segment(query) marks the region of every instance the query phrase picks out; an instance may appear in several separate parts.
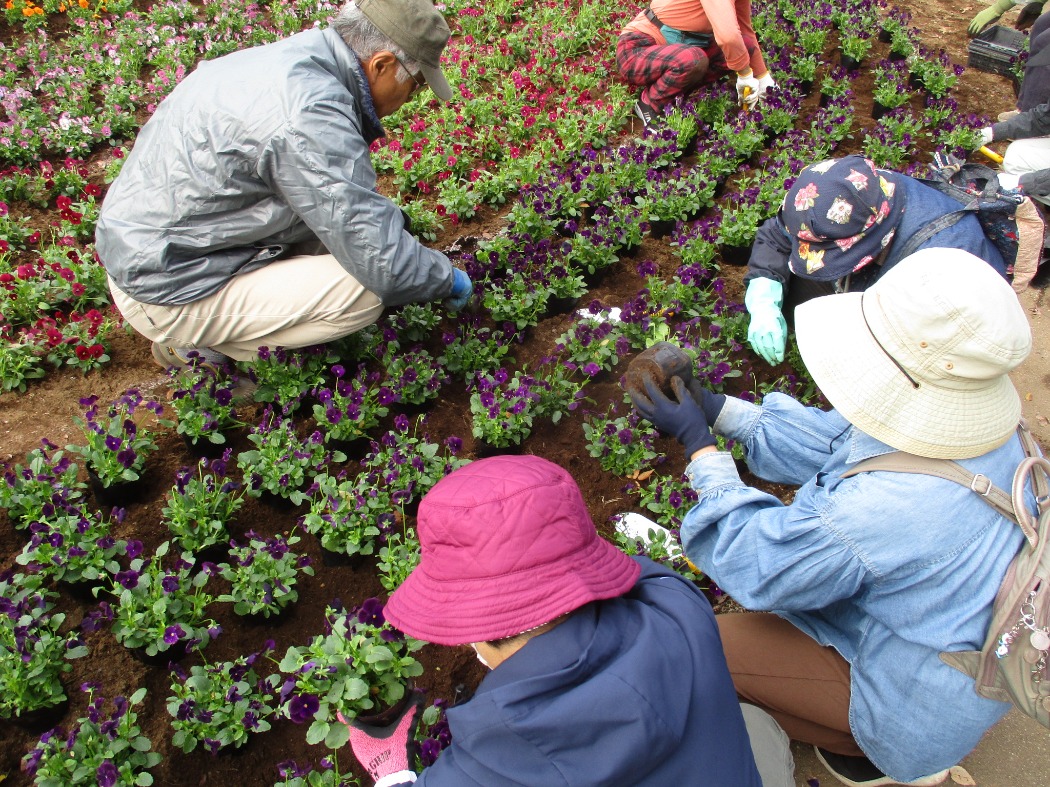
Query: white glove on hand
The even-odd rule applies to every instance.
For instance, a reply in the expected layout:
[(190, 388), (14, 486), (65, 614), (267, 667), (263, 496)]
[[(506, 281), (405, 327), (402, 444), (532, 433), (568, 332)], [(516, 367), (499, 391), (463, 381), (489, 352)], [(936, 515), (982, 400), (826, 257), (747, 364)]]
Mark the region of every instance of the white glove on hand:
[(981, 129), (980, 133), (981, 135), (981, 145), (986, 146), (993, 141), (993, 132), (991, 127), (986, 127)]
[(768, 89), (772, 88), (777, 88), (777, 85), (773, 79), (770, 72), (767, 71), (764, 75), (758, 78), (758, 93), (759, 97), (763, 96)]
[(738, 99), (745, 109), (751, 110), (757, 103), (759, 96), (760, 84), (758, 79), (753, 74), (749, 76), (742, 76), (738, 75), (736, 85)]
[(1002, 172), (997, 173), (997, 177), (1000, 187), (1005, 190), (1011, 190), (1015, 191), (1020, 190), (1019, 179), (1020, 181), (1020, 175), (1013, 174)]

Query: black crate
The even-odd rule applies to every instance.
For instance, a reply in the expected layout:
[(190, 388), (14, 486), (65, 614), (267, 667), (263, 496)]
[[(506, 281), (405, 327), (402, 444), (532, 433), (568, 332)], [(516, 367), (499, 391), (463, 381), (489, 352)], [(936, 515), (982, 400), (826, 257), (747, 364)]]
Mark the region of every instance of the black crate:
[(1026, 34), (1007, 26), (995, 25), (984, 30), (968, 44), (968, 66), (984, 71), (1008, 76), (1012, 64), (1024, 47)]

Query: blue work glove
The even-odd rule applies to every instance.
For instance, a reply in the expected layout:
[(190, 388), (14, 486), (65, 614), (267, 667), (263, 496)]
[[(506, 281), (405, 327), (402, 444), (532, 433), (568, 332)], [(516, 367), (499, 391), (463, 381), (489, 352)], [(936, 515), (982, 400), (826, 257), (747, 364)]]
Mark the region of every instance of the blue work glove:
[(447, 305), (453, 310), (458, 311), (466, 307), (470, 300), (473, 293), (473, 285), (468, 275), (463, 271), (457, 268), (453, 268), (454, 280), (450, 295), (446, 300)]
[(784, 360), (787, 335), (787, 326), (781, 310), (783, 299), (783, 285), (776, 280), (761, 277), (753, 279), (749, 284), (745, 296), (745, 305), (751, 316), (748, 333), (748, 339), (754, 350), (770, 364), (774, 365)]
[(716, 440), (710, 430), (707, 417), (703, 408), (693, 397), (680, 377), (672, 377), (671, 384), (677, 401), (668, 398), (656, 385), (653, 380), (646, 380), (645, 386), (647, 398), (638, 393), (631, 393), (632, 403), (639, 414), (648, 420), (661, 432), (672, 435), (684, 446), (687, 458), (703, 448), (716, 445)]
[(726, 402), (726, 395), (714, 393), (706, 388), (697, 380), (691, 379), (686, 386), (689, 393), (697, 404), (699, 404), (704, 412), (708, 426), (713, 429), (715, 423)]

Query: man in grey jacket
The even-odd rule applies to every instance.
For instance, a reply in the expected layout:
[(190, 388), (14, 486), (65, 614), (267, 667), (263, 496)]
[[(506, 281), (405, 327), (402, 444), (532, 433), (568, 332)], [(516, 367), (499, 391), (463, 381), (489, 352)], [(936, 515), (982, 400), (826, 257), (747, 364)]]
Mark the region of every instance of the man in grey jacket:
[(1000, 183), (1007, 188), (1018, 188), (1024, 193), (1045, 204), (1050, 204), (1050, 101), (1021, 113), (1007, 120), (982, 129), (982, 144), (1009, 139), (1014, 141), (1007, 147), (1002, 167), (1004, 174), (1000, 175)]
[(139, 135), (134, 148), (103, 203), (96, 234), (97, 249), (108, 273), (113, 300), (130, 325), (153, 342), (153, 357), (164, 366), (183, 365), (191, 349), (213, 362), (253, 359), (261, 346), (301, 347), (337, 339), (375, 322), (385, 306), (443, 299), (453, 308), (463, 308), (472, 294), (471, 280), (442, 254), (423, 246), (406, 231), (399, 207), (378, 193), (368, 145), (385, 134), (380, 119), (397, 111), (416, 90), (428, 86), (441, 100), (451, 99), (452, 91), (438, 64), (451, 31), (430, 0), (361, 0), (344, 4), (329, 29), (314, 28), (280, 41), (204, 62), (164, 100)]

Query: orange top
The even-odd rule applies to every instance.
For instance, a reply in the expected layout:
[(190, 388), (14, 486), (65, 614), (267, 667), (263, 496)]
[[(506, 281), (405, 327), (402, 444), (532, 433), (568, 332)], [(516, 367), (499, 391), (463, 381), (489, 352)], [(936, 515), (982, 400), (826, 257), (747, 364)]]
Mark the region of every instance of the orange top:
[[(741, 71), (750, 66), (756, 76), (765, 75), (768, 70), (764, 62), (752, 25), (750, 0), (652, 0), (649, 6), (663, 24), (684, 32), (711, 33), (724, 55), (728, 67), (735, 71)], [(652, 37), (659, 45), (667, 44), (666, 40), (657, 27), (650, 22), (643, 10), (625, 28), (623, 32), (638, 32)], [(753, 53), (749, 55), (744, 40), (745, 35), (755, 40), (756, 45)]]

